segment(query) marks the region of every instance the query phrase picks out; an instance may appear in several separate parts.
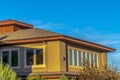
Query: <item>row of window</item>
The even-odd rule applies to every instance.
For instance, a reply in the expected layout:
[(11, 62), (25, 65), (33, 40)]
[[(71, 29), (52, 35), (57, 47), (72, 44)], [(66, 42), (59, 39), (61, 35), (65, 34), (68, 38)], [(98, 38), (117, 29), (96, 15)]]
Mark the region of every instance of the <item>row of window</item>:
[[(97, 68), (98, 64), (98, 55), (96, 54), (85, 52), (81, 52), (80, 50), (76, 50), (71, 48), (69, 50), (69, 65), (74, 66), (82, 66), (86, 64), (90, 63), (91, 68), (92, 67), (96, 66)], [(26, 48), (25, 51), (24, 58), (24, 62), (25, 66), (38, 65), (44, 64), (44, 59), (43, 55), (44, 51), (43, 53), (43, 48), (39, 49)], [(19, 49), (4, 49), (6, 50), (2, 50), (1, 53), (1, 59), (3, 63), (7, 63), (11, 65), (13, 67), (19, 67), (20, 65), (20, 56), (19, 51), (20, 53)]]
[(70, 48), (69, 51), (69, 56), (68, 54), (69, 58), (69, 65), (74, 66), (83, 66), (87, 64), (88, 64), (92, 67), (97, 67), (98, 65), (98, 54), (85, 52), (83, 51), (82, 53), (82, 51)]
[[(38, 65), (44, 64), (43, 63), (43, 48), (39, 49), (26, 48), (25, 51), (24, 58), (25, 62), (25, 66)], [(2, 61), (4, 64), (8, 63), (10, 65), (14, 68), (19, 68), (20, 64), (20, 55), (19, 51), (20, 53), (19, 49), (3, 49), (2, 51), (1, 49), (1, 52), (0, 56), (2, 57), (0, 57)]]

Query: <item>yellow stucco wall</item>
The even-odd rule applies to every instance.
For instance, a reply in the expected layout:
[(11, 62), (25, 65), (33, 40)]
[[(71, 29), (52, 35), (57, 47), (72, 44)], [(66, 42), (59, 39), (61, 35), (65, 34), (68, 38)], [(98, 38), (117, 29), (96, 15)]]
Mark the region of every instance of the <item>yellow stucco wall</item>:
[(108, 64), (107, 59), (107, 54), (104, 52), (100, 54), (101, 56), (101, 60), (100, 58), (101, 62), (100, 66), (106, 66)]
[(52, 42), (47, 42), (46, 49), (47, 59), (46, 57), (47, 61), (47, 66), (48, 72), (59, 72), (60, 70), (60, 42), (58, 41), (50, 41)]

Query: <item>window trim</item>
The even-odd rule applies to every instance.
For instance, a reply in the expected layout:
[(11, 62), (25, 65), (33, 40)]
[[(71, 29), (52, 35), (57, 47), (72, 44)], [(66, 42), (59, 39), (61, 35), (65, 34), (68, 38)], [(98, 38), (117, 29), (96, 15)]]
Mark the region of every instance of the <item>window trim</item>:
[[(2, 58), (3, 54), (2, 52), (4, 51), (8, 51), (9, 53), (9, 63), (8, 63), (13, 69), (17, 69), (20, 68), (20, 49), (18, 48), (10, 48), (6, 49), (1, 49), (0, 53), (2, 62), (3, 60), (3, 56)], [(11, 57), (12, 53), (10, 52), (13, 50), (17, 50), (18, 52), (18, 66), (12, 66)]]
[[(45, 46), (40, 46), (42, 47), (34, 48), (24, 48), (24, 68), (29, 68), (34, 67), (32, 68), (37, 67), (45, 67), (46, 66), (45, 63)], [(26, 60), (27, 60), (26, 57), (27, 52), (26, 54), (27, 50), (28, 49), (34, 49), (33, 51), (35, 53), (36, 50), (35, 49), (44, 49), (43, 50), (43, 64), (35, 65), (35, 61), (36, 62), (35, 60), (36, 58), (36, 54), (33, 55), (33, 65), (27, 65)]]
[[(97, 54), (97, 69), (99, 66), (99, 55), (98, 57), (99, 53), (100, 52), (92, 51), (88, 50), (88, 51), (83, 49), (77, 48), (70, 46), (68, 46), (68, 54), (67, 52), (68, 56), (68, 65), (71, 67), (79, 67), (83, 67), (83, 52), (85, 52), (85, 61), (87, 58), (87, 54), (89, 54), (89, 57), (90, 67), (92, 67), (91, 62), (91, 54), (93, 54), (93, 59), (94, 57), (94, 55)], [(74, 64), (74, 50), (77, 50), (77, 66), (75, 65)], [(72, 65), (70, 65), (70, 60), (69, 62), (70, 58), (70, 53), (69, 55), (70, 51), (69, 52), (70, 48), (72, 51)], [(81, 59), (82, 65), (80, 66), (79, 63), (79, 59), (78, 54), (79, 56), (79, 50), (81, 53)], [(95, 63), (93, 63), (93, 68), (95, 65)], [(94, 61), (93, 60), (93, 62), (94, 62)]]
[[(83, 59), (83, 51), (81, 49), (70, 47), (68, 47), (68, 64), (70, 67), (82, 67), (84, 65), (82, 64), (83, 65), (79, 66), (79, 60), (78, 57), (79, 59), (78, 55), (80, 50), (81, 54), (81, 62), (83, 62), (82, 57)], [(75, 65), (74, 60), (74, 50), (78, 51), (77, 52), (77, 65)], [(72, 51), (72, 66), (70, 63), (70, 53), (69, 55), (70, 52), (70, 48)]]

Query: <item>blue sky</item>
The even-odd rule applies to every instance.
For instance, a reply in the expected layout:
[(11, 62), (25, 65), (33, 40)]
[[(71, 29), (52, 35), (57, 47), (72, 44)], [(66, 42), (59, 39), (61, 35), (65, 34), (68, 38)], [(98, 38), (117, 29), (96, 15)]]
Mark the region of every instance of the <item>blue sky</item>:
[(118, 0), (0, 0), (0, 20), (13, 19), (23, 21), (35, 25), (35, 27), (49, 30), (67, 35), (68, 35), (82, 39), (102, 44), (117, 49), (116, 52), (112, 53), (109, 53), (108, 56), (109, 64), (113, 63), (112, 62), (119, 67), (120, 67), (120, 43), (120, 19), (120, 1)]

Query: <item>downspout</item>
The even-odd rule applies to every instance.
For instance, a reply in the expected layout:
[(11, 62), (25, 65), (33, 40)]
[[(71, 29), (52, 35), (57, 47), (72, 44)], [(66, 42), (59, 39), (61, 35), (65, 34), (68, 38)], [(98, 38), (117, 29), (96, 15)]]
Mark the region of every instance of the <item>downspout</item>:
[(68, 46), (66, 42), (66, 72), (68, 72)]

